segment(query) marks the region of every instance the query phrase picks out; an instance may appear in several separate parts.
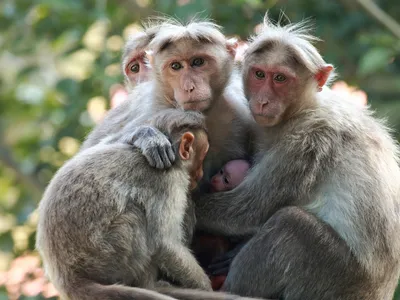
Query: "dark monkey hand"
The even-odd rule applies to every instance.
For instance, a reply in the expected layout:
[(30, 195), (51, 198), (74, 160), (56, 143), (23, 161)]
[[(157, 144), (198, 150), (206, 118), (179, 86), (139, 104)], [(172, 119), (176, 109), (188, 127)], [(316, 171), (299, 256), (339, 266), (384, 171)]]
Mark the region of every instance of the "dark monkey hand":
[(154, 167), (158, 169), (165, 169), (171, 167), (173, 162), (175, 161), (175, 155), (170, 141), (162, 132), (155, 128), (150, 126), (143, 125), (136, 128), (131, 137), (130, 143), (139, 148), (148, 161), (150, 166)]
[(236, 245), (234, 248), (219, 256), (214, 259), (207, 269), (207, 273), (212, 275), (213, 276), (223, 275), (227, 275), (229, 271), (230, 266), (233, 260), (243, 247), (247, 244), (247, 240)]

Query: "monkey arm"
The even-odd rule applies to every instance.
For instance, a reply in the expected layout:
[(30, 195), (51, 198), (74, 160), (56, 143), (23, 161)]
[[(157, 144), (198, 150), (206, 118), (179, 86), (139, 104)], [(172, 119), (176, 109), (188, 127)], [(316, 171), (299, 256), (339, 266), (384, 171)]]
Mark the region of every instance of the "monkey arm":
[(179, 282), (183, 287), (190, 288), (194, 288), (212, 291), (211, 283), (207, 275), (197, 262), (195, 258), (188, 248), (181, 244), (166, 242), (161, 244), (160, 249), (156, 255), (156, 259), (161, 270), (171, 278)]
[(323, 124), (313, 124), (314, 130), (310, 126), (310, 132), (304, 133), (289, 133), (281, 138), (272, 148), (268, 149), (258, 164), (253, 167), (243, 182), (233, 190), (227, 192), (211, 194), (206, 194), (196, 200), (196, 206), (197, 226), (202, 229), (224, 235), (241, 235), (253, 233), (267, 221), (269, 217), (281, 207), (289, 205), (300, 205), (307, 204), (309, 200), (307, 195), (311, 195), (311, 190), (315, 185), (317, 181), (323, 180), (322, 174), (328, 174), (335, 161), (335, 152), (333, 148), (333, 134), (329, 128)]
[(151, 166), (160, 169), (166, 169), (172, 166), (172, 164), (175, 160), (175, 156), (172, 145), (168, 138), (161, 132), (157, 129), (151, 126), (143, 125), (136, 128), (133, 133), (129, 136), (130, 140), (129, 142), (140, 149), (147, 160)]

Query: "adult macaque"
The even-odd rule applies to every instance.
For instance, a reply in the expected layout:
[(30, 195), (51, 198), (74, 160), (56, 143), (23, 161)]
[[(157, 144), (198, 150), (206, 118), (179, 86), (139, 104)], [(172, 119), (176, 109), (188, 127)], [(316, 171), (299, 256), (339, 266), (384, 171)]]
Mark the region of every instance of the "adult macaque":
[[(103, 121), (92, 132), (83, 144), (82, 149), (86, 149), (101, 142), (111, 143), (125, 134), (124, 129), (128, 123), (130, 128), (137, 126), (135, 145), (139, 147), (152, 165), (158, 168), (169, 167), (174, 159), (170, 154), (171, 145), (167, 138), (157, 130), (148, 126), (147, 122), (155, 113), (170, 108), (176, 108), (201, 111), (206, 117), (206, 122), (209, 134), (210, 148), (204, 166), (205, 177), (208, 179), (210, 175), (214, 173), (227, 161), (245, 157), (249, 150), (249, 134), (252, 130), (254, 125), (242, 88), (241, 81), (237, 74), (231, 76), (236, 44), (227, 41), (225, 37), (219, 30), (218, 26), (210, 22), (192, 22), (185, 26), (172, 21), (167, 21), (146, 29), (146, 32), (153, 32), (148, 48), (152, 53), (150, 61), (151, 67), (151, 80), (140, 84), (131, 92), (128, 100), (109, 112)], [(125, 55), (123, 62), (130, 61)], [(125, 54), (130, 53), (128, 49)]]
[(311, 42), (316, 40), (302, 23), (282, 27), (271, 23), (266, 16), (263, 31), (255, 37), (246, 52), (243, 64), (243, 80), (252, 113), (261, 130), (254, 165), (242, 183), (232, 191), (210, 194), (196, 202), (197, 225), (202, 229), (225, 235), (256, 234), (234, 259), (222, 290), (244, 295), (279, 298), (284, 300), (311, 299), (325, 300), (338, 299), (388, 300), (392, 298), (400, 274), (400, 187), (399, 148), (382, 122), (374, 118), (368, 108), (362, 109), (348, 101), (339, 101), (334, 93), (325, 86), (334, 67), (326, 63)]

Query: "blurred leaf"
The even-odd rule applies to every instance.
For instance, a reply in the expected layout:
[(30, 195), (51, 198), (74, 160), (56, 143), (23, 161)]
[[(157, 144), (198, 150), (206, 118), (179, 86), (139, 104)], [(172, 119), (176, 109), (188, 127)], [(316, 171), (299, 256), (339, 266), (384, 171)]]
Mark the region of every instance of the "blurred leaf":
[(388, 63), (393, 54), (391, 50), (384, 48), (374, 48), (369, 51), (361, 58), (358, 71), (361, 76), (363, 76), (368, 75), (377, 71), (385, 67)]
[(13, 250), (14, 244), (12, 236), (10, 231), (0, 234), (0, 247), (1, 251), (8, 252), (12, 252)]

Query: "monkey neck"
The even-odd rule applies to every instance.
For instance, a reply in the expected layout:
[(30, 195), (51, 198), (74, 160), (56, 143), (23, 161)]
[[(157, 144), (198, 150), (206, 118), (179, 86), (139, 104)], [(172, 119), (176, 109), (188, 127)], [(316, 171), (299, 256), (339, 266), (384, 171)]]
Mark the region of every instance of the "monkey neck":
[(299, 101), (294, 101), (294, 105), (288, 108), (284, 114), (281, 122), (274, 126), (270, 127), (264, 127), (262, 130), (262, 135), (258, 138), (258, 142), (261, 146), (261, 149), (267, 149), (277, 142), (285, 133), (297, 128), (296, 124), (303, 119), (310, 113), (318, 109), (319, 105), (318, 94), (314, 93), (305, 93), (299, 96)]
[(305, 90), (302, 94), (298, 96), (286, 110), (282, 118), (282, 122), (280, 123), (284, 124), (288, 122), (293, 119), (295, 119), (299, 116), (310, 111), (311, 111), (315, 110), (318, 106), (318, 101), (317, 96), (318, 96), (315, 90), (310, 88)]

